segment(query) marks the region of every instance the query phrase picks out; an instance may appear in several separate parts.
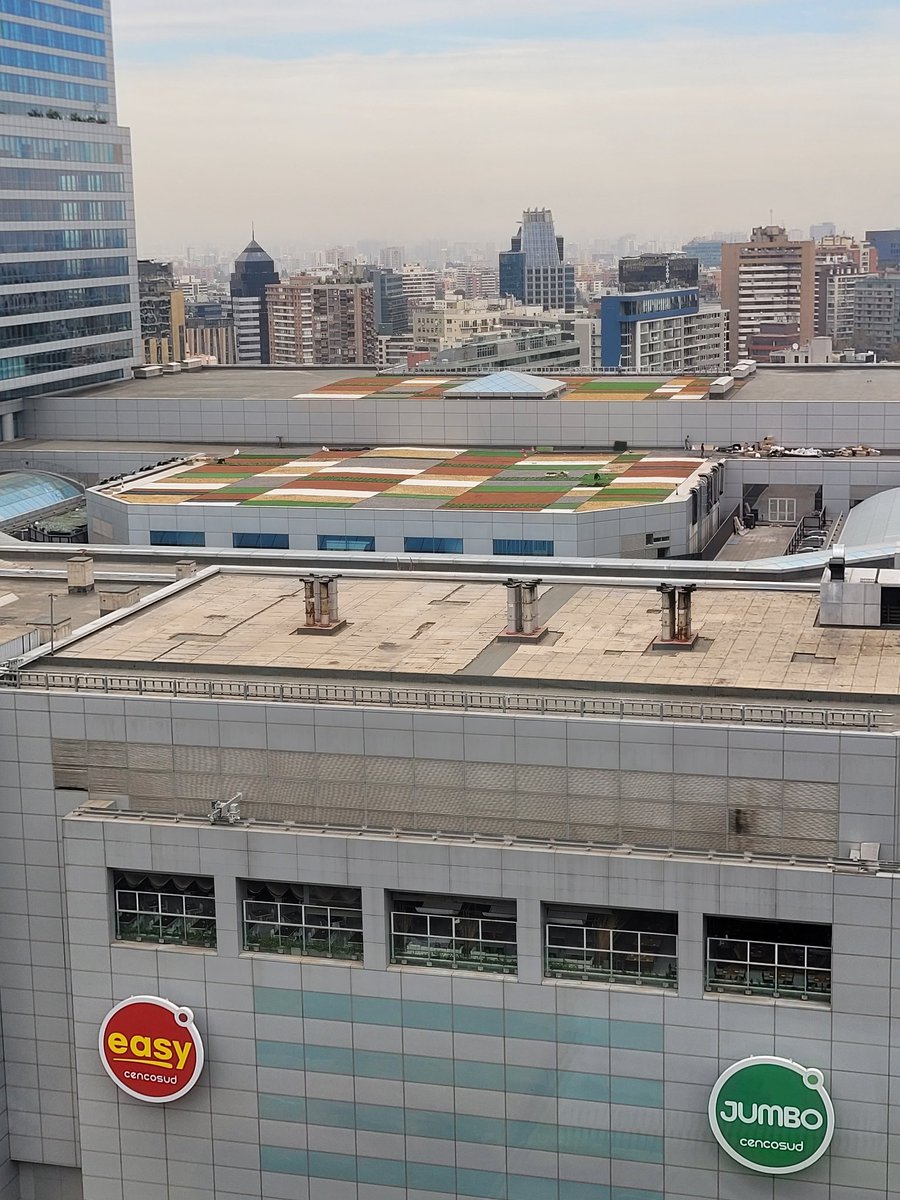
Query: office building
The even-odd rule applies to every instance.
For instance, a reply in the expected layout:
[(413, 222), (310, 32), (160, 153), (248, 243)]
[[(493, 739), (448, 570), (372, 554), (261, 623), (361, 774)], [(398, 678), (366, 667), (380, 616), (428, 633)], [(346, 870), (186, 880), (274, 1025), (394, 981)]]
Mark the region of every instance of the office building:
[(516, 297), (523, 304), (553, 311), (575, 312), (575, 268), (564, 259), (564, 238), (555, 233), (552, 212), (548, 209), (525, 210), (517, 233), (511, 240), (510, 250), (499, 253), (499, 294)]
[(875, 350), (879, 358), (888, 358), (892, 361), (900, 361), (900, 272), (873, 276), (858, 277), (854, 289), (854, 323), (853, 346), (859, 350)]
[(608, 370), (654, 374), (721, 374), (726, 366), (728, 346), (728, 312), (716, 305), (701, 305), (697, 287), (603, 296), (599, 302), (601, 354), (601, 367)]
[(748, 242), (724, 244), (722, 248), (722, 304), (730, 312), (729, 363), (749, 355), (751, 341), (762, 325), (795, 326), (794, 340), (803, 343), (814, 335), (815, 283), (815, 242), (790, 240), (782, 226), (755, 227)]
[(817, 242), (826, 237), (833, 236), (837, 233), (835, 222), (823, 222), (811, 225), (809, 229), (809, 235), (810, 239)]
[(699, 257), (683, 254), (642, 254), (637, 256), (620, 258), (618, 265), (618, 275), (619, 291), (623, 293), (655, 291), (683, 288), (697, 288), (699, 284)]
[(189, 305), (186, 313), (185, 332), (188, 355), (214, 359), (218, 365), (237, 365), (237, 359), (234, 322), (230, 302), (202, 302)]
[(865, 237), (867, 242), (875, 248), (878, 256), (878, 268), (886, 270), (900, 270), (900, 229), (891, 229), (889, 230), (877, 230), (867, 231)]
[(400, 274), (402, 270), (405, 258), (405, 252), (403, 246), (388, 246), (381, 249), (378, 256), (379, 265)]
[(241, 365), (266, 364), (270, 362), (268, 315), (266, 304), (266, 288), (279, 282), (273, 259), (256, 241), (255, 236), (236, 259), (230, 282), (230, 289), (235, 333), (237, 362)]
[(143, 358), (144, 365), (163, 365), (183, 361), (187, 355), (185, 316), (185, 299), (183, 291), (175, 282), (171, 264), (152, 260), (138, 260), (140, 320)]
[(404, 290), (403, 276), (393, 268), (379, 267), (366, 270), (366, 279), (373, 285), (374, 321), (377, 335), (387, 337), (402, 336), (410, 331), (410, 320), (408, 300)]
[(322, 279), (311, 276), (295, 276), (267, 288), (267, 301), (270, 362), (274, 365), (317, 364), (341, 364), (374, 365), (376, 361), (376, 341), (373, 284), (353, 278)]
[(109, 4), (61, 0), (53, 5), (9, 0), (0, 30), (0, 231), (0, 439), (6, 441), (23, 433), (21, 399), (27, 396), (130, 377), (132, 367), (141, 360), (130, 136), (117, 120)]
[(487, 334), (514, 320), (531, 324), (537, 311), (518, 304), (511, 298), (507, 297), (502, 301), (478, 301), (463, 299), (437, 301), (432, 307), (414, 310), (412, 314), (412, 332), (415, 339), (434, 350), (441, 350), (464, 343), (477, 335)]
[(430, 352), (428, 357), (417, 362), (415, 371), (429, 373), (466, 374), (475, 372), (518, 371), (549, 371), (560, 372), (588, 365), (583, 357), (585, 349), (576, 338), (574, 331), (563, 329), (559, 324), (545, 325), (535, 323), (515, 328), (497, 328), (491, 332), (471, 336), (467, 341)]

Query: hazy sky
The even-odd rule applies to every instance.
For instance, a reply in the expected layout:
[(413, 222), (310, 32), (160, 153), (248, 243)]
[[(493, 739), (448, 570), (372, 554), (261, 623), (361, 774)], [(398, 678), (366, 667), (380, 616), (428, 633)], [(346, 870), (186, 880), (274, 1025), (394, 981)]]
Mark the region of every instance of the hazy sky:
[(401, 242), (430, 237), (505, 242), (524, 206), (552, 206), (559, 231), (574, 240), (629, 232), (677, 237), (717, 229), (742, 229), (774, 217), (789, 227), (827, 219), (851, 231), (900, 224), (900, 157), (896, 150), (900, 9), (894, 0), (629, 0), (250, 0), (113, 0), (120, 120), (133, 128), (139, 244), (144, 253), (201, 244), (241, 245), (253, 218), (262, 244), (292, 241), (313, 246), (371, 238)]

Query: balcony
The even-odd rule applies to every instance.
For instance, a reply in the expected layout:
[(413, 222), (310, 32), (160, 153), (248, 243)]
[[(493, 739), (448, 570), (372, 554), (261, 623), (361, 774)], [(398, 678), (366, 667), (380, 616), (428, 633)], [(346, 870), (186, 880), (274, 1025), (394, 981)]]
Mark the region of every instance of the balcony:
[(765, 921), (730, 920), (726, 918), (709, 918), (707, 924), (706, 953), (706, 992), (814, 1001), (829, 1004), (831, 996), (831, 932), (829, 927)]
[(549, 978), (577, 980), (585, 982), (620, 983), (663, 988), (677, 987), (677, 917), (673, 914), (649, 911), (609, 909), (572, 909), (549, 906), (546, 914), (544, 975)]

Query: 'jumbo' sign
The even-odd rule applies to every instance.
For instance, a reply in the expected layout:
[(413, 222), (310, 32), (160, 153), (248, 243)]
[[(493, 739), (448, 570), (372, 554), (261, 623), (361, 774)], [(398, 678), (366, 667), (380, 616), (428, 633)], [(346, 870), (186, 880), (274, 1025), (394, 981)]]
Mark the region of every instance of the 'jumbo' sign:
[(772, 1175), (793, 1173), (809, 1167), (825, 1153), (832, 1139), (835, 1125), (834, 1110), (820, 1070), (807, 1068), (784, 1058), (760, 1056), (740, 1060), (722, 1073), (713, 1088), (708, 1107), (710, 1126), (719, 1144), (731, 1157), (754, 1171)]
[(107, 1014), (100, 1029), (99, 1042), (100, 1057), (106, 1071), (119, 1088), (135, 1098), (152, 1103), (162, 1103), (180, 1098), (194, 1086), (202, 1070), (204, 1059), (203, 1044), (191, 1010), (158, 997), (136, 996), (120, 1002)]

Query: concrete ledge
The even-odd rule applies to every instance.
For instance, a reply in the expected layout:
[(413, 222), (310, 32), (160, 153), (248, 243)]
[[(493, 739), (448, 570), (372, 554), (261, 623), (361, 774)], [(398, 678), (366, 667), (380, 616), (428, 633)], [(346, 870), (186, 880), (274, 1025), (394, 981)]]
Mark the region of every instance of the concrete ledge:
[(549, 626), (543, 626), (529, 633), (524, 633), (514, 632), (507, 630), (497, 636), (496, 641), (501, 642), (526, 643), (536, 643), (542, 641), (549, 631)]
[(295, 629), (292, 634), (303, 635), (319, 635), (328, 636), (337, 633), (346, 627), (348, 623), (345, 619), (326, 626), (317, 625), (315, 626), (302, 626)]

